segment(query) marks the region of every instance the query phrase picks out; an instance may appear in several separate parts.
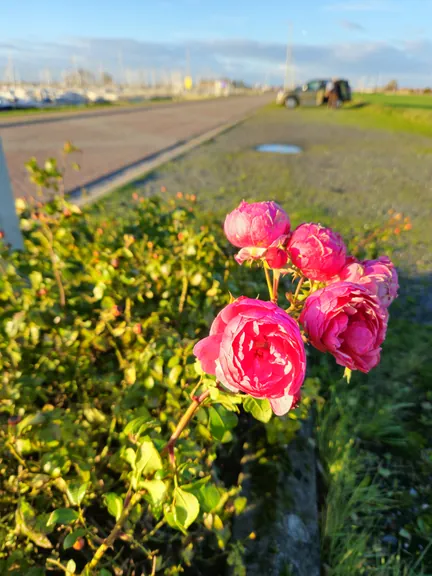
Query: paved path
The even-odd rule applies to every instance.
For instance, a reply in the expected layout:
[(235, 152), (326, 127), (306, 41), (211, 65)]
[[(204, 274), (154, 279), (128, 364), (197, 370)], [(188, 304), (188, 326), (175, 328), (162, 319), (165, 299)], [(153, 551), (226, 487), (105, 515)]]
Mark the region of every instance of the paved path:
[(56, 156), (67, 139), (81, 149), (84, 154), (75, 156), (81, 167), (81, 172), (68, 171), (66, 175), (66, 191), (89, 184), (148, 157), (218, 126), (240, 118), (271, 100), (271, 95), (258, 96), (236, 97), (206, 101), (151, 106), (135, 109), (102, 110), (75, 116), (60, 114), (53, 117), (23, 118), (0, 121), (0, 133), (6, 154), (9, 171), (15, 196), (34, 195), (34, 188), (28, 181), (28, 177), (24, 164), (30, 157), (35, 156), (40, 162), (50, 156)]

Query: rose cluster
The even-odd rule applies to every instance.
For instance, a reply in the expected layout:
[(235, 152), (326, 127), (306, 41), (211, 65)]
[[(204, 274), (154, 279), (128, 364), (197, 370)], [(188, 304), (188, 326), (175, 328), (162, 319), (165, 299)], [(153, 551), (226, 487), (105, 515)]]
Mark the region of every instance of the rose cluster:
[[(291, 232), (289, 216), (276, 202), (243, 203), (227, 216), (223, 228), (229, 241), (240, 250), (235, 257), (238, 263), (260, 261), (265, 269), (272, 302), (242, 296), (222, 310), (211, 325), (210, 335), (195, 346), (194, 351), (205, 372), (216, 376), (218, 382), (231, 392), (242, 392), (259, 399), (268, 399), (275, 414), (282, 415), (288, 412), (300, 398), (300, 389), (305, 377), (306, 361), (304, 341), (308, 341), (318, 350), (331, 353), (339, 365), (366, 373), (379, 363), (381, 347), (386, 335), (388, 316), (388, 308), (397, 295), (398, 287), (397, 273), (390, 259), (384, 256), (374, 260), (359, 261), (349, 255), (341, 236), (332, 230), (315, 223), (304, 223)], [(280, 276), (289, 273), (298, 284), (287, 311), (277, 304), (277, 293)], [(273, 284), (270, 280), (270, 270), (273, 274)]]

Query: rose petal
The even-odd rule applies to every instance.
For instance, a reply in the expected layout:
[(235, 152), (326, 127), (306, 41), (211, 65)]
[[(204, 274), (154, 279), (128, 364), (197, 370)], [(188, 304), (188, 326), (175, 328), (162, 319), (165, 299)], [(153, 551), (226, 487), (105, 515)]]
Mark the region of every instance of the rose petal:
[(289, 412), (289, 411), (293, 405), (295, 396), (291, 395), (286, 395), (282, 397), (275, 399), (270, 399), (270, 404), (273, 411), (275, 415), (280, 416), (284, 415)]
[(193, 352), (195, 356), (199, 359), (203, 371), (208, 374), (215, 375), (216, 373), (216, 360), (218, 359), (219, 355), (222, 338), (222, 334), (218, 334), (207, 337), (198, 342), (194, 347)]

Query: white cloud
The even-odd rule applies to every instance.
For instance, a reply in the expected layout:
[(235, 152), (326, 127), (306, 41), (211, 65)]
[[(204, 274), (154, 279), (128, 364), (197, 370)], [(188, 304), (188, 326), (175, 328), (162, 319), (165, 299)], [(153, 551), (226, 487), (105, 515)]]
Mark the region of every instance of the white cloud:
[[(243, 39), (186, 40), (175, 42), (142, 42), (131, 39), (97, 39), (85, 38), (76, 40), (70, 39), (56, 43), (13, 41), (13, 45), (20, 47), (20, 51), (14, 51), (14, 64), (22, 79), (37, 80), (42, 69), (50, 69), (52, 76), (59, 78), (62, 71), (71, 67), (73, 56), (78, 65), (96, 71), (102, 63), (106, 70), (117, 76), (120, 71), (119, 54), (122, 54), (123, 68), (142, 72), (145, 78), (151, 71), (184, 73), (186, 66), (186, 47), (189, 51), (192, 73), (196, 75), (223, 75), (252, 82), (268, 77), (269, 81), (278, 84), (283, 82), (286, 47), (284, 43), (254, 41)], [(339, 75), (356, 82), (361, 77), (382, 75), (383, 79), (395, 77), (402, 85), (426, 85), (429, 81), (430, 68), (427, 59), (432, 47), (431, 42), (400, 42), (396, 43), (376, 42), (354, 42), (324, 45), (297, 44), (292, 48), (297, 81), (302, 82), (311, 77), (329, 77)], [(7, 64), (8, 50), (0, 51), (0, 70)]]

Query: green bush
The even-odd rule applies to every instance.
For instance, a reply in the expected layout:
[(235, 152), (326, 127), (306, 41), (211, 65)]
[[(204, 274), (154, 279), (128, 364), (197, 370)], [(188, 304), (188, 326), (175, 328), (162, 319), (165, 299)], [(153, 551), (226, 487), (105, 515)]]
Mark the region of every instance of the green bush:
[[(201, 226), (191, 211), (151, 199), (137, 203), (132, 216), (125, 219), (99, 211), (85, 215), (59, 198), (38, 210), (20, 202), (21, 222), (25, 237), (25, 253), (10, 253), (5, 247), (0, 254), (0, 366), (3, 383), (0, 395), (0, 472), (2, 478), (0, 536), (0, 573), (35, 576), (48, 570), (79, 574), (93, 557), (98, 559), (87, 572), (102, 574), (151, 573), (178, 574), (194, 562), (196, 573), (205, 568), (221, 574), (220, 563), (227, 564), (232, 516), (241, 512), (246, 504), (236, 474), (224, 472), (217, 462), (227, 443), (235, 444), (236, 406), (229, 394), (221, 394), (207, 378), (206, 386), (212, 388), (212, 408), (198, 410), (196, 419), (176, 444), (176, 467), (173, 472), (163, 449), (190, 401), (193, 390), (202, 380), (191, 349), (231, 294), (258, 293), (260, 289), (221, 249), (212, 230)], [(109, 540), (119, 518), (123, 523), (113, 541)], [(120, 518), (126, 509), (128, 518)]]

